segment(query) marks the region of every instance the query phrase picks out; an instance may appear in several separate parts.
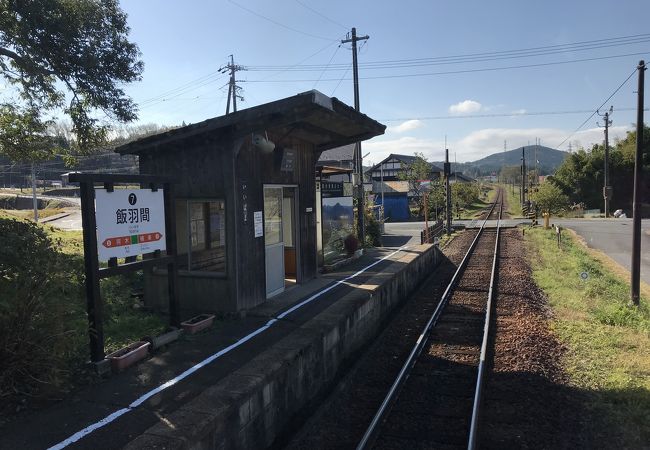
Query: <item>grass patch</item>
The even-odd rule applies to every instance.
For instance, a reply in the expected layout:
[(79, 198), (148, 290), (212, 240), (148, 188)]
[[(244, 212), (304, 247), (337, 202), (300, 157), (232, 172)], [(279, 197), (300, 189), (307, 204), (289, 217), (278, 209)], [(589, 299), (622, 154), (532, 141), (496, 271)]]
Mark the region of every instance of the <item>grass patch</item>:
[(519, 190), (516, 186), (513, 191), (512, 185), (507, 185), (501, 184), (500, 186), (502, 187), (506, 195), (506, 199), (508, 210), (503, 212), (508, 214), (512, 217), (522, 217), (521, 205), (520, 204)]
[[(33, 210), (27, 209), (21, 210), (2, 210), (5, 216), (20, 219), (24, 219), (33, 220)], [(48, 207), (48, 208), (38, 210), (38, 215), (39, 219), (44, 219), (55, 215), (60, 214), (65, 212), (65, 210), (58, 208), (52, 208)]]
[[(526, 237), (531, 250), (534, 281), (546, 292), (554, 312), (553, 329), (568, 349), (565, 366), (574, 386), (588, 393), (588, 410), (592, 412), (593, 431), (604, 448), (638, 448), (650, 442), (650, 358), (650, 313), (647, 296), (642, 298), (640, 307), (629, 306), (629, 284), (597, 259), (572, 236), (565, 234), (561, 249), (557, 248), (555, 231), (536, 228), (526, 232)], [(583, 271), (589, 275), (586, 280), (580, 279)]]
[[(162, 317), (141, 310), (137, 302), (131, 295), (134, 291), (140, 291), (143, 286), (143, 272), (135, 272), (130, 274), (107, 278), (100, 280), (100, 288), (104, 309), (104, 326), (106, 353), (109, 353), (137, 340), (146, 335), (156, 335), (165, 329), (166, 323)], [(65, 231), (53, 227), (45, 226), (44, 228), (63, 254), (67, 255), (71, 258), (73, 269), (83, 274), (83, 236), (82, 231)], [(85, 296), (80, 299), (70, 299), (75, 302), (80, 301), (85, 305)], [(83, 314), (85, 320), (85, 307), (84, 305)], [(87, 332), (84, 325), (83, 333)]]
[[(6, 276), (0, 279), (0, 311), (3, 319), (0, 339), (13, 355), (32, 355), (37, 348), (45, 355), (55, 355), (47, 360), (21, 357), (13, 361), (11, 376), (0, 377), (0, 396), (11, 397), (24, 395), (36, 397), (71, 388), (88, 358), (88, 338), (85, 294), (84, 285), (83, 240), (81, 231), (65, 231), (0, 215), (0, 241), (4, 242), (0, 254), (0, 273)], [(130, 293), (143, 287), (142, 272), (103, 279), (100, 284), (104, 314), (105, 349), (107, 353), (120, 348), (147, 335), (156, 335), (165, 329), (167, 321), (160, 316), (144, 311)]]

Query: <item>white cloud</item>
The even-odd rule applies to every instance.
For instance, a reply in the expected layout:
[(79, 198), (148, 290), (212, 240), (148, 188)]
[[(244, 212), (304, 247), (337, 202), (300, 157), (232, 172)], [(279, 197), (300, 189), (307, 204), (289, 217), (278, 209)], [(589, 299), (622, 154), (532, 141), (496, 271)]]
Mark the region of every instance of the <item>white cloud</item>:
[[(534, 144), (537, 137), (542, 140), (540, 145), (555, 148), (570, 135), (572, 131), (552, 128), (489, 128), (475, 131), (458, 140), (448, 142), (451, 161), (455, 159), (459, 162), (475, 161), (491, 154), (502, 152), (506, 141), (508, 150)], [(363, 153), (371, 152), (369, 156), (364, 159), (364, 165), (377, 164), (392, 153), (410, 155), (421, 153), (430, 161), (444, 161), (444, 140), (438, 140), (408, 136), (401, 137), (397, 139), (386, 139), (386, 135), (363, 143)], [(594, 144), (601, 144), (604, 138), (603, 128), (593, 128), (578, 132), (565, 142), (559, 150), (568, 150), (570, 141), (574, 151), (580, 147), (589, 148)], [(632, 126), (616, 126), (609, 129), (611, 146), (617, 138), (624, 139), (627, 131), (632, 130)]]
[(482, 107), (481, 103), (473, 100), (466, 100), (450, 106), (449, 109), (450, 114), (457, 115), (461, 115), (474, 113), (480, 111)]
[(516, 115), (521, 115), (526, 114), (527, 110), (525, 109), (519, 109), (511, 112), (511, 114)]
[(425, 124), (420, 120), (415, 119), (413, 120), (408, 120), (404, 122), (399, 125), (392, 127), (388, 127), (387, 132), (402, 133), (416, 129), (421, 127)]

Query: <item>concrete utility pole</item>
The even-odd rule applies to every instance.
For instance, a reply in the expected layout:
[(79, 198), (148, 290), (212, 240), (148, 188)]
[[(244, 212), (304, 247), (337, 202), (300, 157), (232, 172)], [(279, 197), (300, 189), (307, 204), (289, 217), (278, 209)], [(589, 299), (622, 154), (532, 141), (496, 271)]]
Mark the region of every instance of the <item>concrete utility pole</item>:
[(638, 95), (636, 141), (635, 168), (634, 173), (633, 216), (633, 240), (631, 272), (631, 300), (634, 305), (638, 306), (640, 301), (640, 270), (641, 248), (641, 207), (640, 209), (641, 195), (642, 161), (644, 121), (644, 72), (646, 69), (644, 60), (640, 60), (638, 67), (639, 74), (638, 89)]
[(446, 224), (447, 234), (450, 235), (451, 233), (451, 222), (452, 218), (451, 203), (450, 175), (449, 151), (445, 148), (445, 154), (444, 173), (445, 179), (446, 211)]
[[(358, 179), (357, 199), (358, 215), (358, 237), (363, 247), (365, 242), (365, 229), (364, 200), (365, 194), (363, 184), (363, 171), (361, 147), (361, 143), (357, 142), (355, 145), (354, 155), (355, 169)], [(355, 110), (360, 112), (359, 97), (358, 69), (357, 56), (357, 41), (370, 39), (368, 35), (358, 37), (356, 33), (356, 28), (352, 27), (351, 36), (341, 41), (341, 43), (352, 43), (354, 96)]]
[[(604, 165), (604, 180), (603, 193), (605, 214), (606, 218), (610, 218), (610, 207), (609, 203), (611, 198), (612, 189), (609, 185), (609, 156), (608, 133), (608, 129), (612, 122), (609, 118), (613, 111), (613, 106), (610, 106), (610, 109), (603, 115), (604, 119), (605, 152)], [(598, 127), (601, 125), (597, 123)], [(598, 111), (596, 112), (600, 115)]]
[(522, 154), (521, 175), (522, 175), (521, 188), (520, 197), (522, 206), (525, 203), (526, 199), (525, 193), (526, 179), (526, 172), (525, 151), (525, 147), (522, 147)]
[(236, 85), (235, 73), (239, 71), (246, 70), (243, 66), (235, 65), (233, 55), (230, 55), (231, 62), (225, 66), (220, 67), (218, 70), (221, 73), (225, 73), (230, 72), (228, 96), (226, 111), (226, 116), (230, 111), (230, 103), (232, 98), (233, 109), (233, 113), (237, 111), (237, 106), (236, 102), (238, 97), (242, 102), (245, 99), (237, 92), (241, 91), (241, 87)]

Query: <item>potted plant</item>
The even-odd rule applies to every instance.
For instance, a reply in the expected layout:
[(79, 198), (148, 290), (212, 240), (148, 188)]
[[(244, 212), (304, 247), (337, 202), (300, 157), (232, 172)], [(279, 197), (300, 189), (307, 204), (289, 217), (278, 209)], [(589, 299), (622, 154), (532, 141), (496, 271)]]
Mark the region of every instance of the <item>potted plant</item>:
[(121, 371), (147, 356), (150, 343), (143, 341), (137, 341), (106, 356), (106, 358), (110, 361), (112, 370), (115, 372)]
[(181, 325), (186, 332), (190, 334), (194, 334), (200, 331), (209, 327), (213, 324), (214, 318), (215, 316), (212, 314), (201, 314), (196, 316), (181, 323)]

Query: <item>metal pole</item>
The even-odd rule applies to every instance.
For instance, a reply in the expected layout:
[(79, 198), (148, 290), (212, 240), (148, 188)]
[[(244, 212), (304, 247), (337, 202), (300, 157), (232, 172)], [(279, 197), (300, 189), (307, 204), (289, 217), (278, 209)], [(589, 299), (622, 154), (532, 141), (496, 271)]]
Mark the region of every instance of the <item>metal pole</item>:
[(429, 236), (428, 215), (428, 204), (427, 191), (425, 191), (424, 194), (424, 205), (425, 225), (425, 242), (429, 244)]
[(638, 89), (638, 96), (636, 142), (635, 166), (634, 175), (633, 216), (633, 239), (631, 281), (631, 300), (634, 305), (638, 306), (640, 301), (640, 270), (641, 248), (641, 210), (640, 206), (641, 198), (642, 161), (643, 143), (644, 119), (643, 109), (644, 107), (644, 81), (645, 61), (641, 60), (638, 67), (639, 74)]
[(234, 56), (230, 54), (231, 60), (231, 78), (232, 92), (233, 108), (233, 112), (237, 111), (236, 97), (237, 99), (237, 90), (236, 86), (235, 75), (236, 69), (234, 63)]
[(524, 147), (522, 147), (521, 167), (520, 168), (521, 177), (520, 190), (520, 204), (523, 205), (524, 201), (523, 193), (524, 177), (524, 162), (525, 154)]
[(448, 149), (445, 149), (445, 155), (444, 172), (445, 178), (446, 214), (446, 222), (447, 234), (450, 235), (451, 233), (451, 220), (452, 222), (451, 213), (452, 215), (451, 206), (451, 193), (449, 180), (450, 176), (450, 172), (449, 153)]
[(609, 132), (609, 111), (605, 113), (605, 188), (603, 192), (603, 196), (605, 201), (605, 217), (608, 218), (609, 216), (609, 192), (606, 191), (609, 186)]
[(385, 212), (384, 193), (384, 187), (383, 168), (383, 162), (380, 163), (381, 183), (381, 191), (382, 211), (382, 221), (385, 217)]
[(35, 167), (33, 162), (32, 161), (31, 168), (31, 179), (32, 185), (33, 203), (33, 207), (34, 221), (38, 223), (38, 204), (36, 190), (36, 186)]

